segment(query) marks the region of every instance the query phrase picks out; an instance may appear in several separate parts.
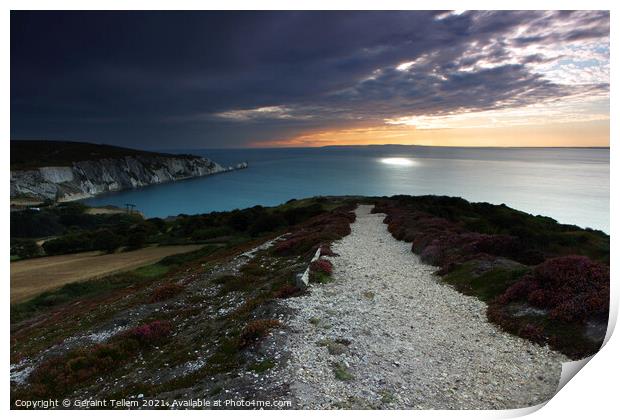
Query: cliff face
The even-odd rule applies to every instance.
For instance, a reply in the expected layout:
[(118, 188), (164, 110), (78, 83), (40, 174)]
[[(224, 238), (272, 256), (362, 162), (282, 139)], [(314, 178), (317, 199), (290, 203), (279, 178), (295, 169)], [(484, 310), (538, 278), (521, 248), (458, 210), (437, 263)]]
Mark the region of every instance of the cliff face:
[[(223, 167), (209, 159), (191, 156), (139, 155), (118, 158), (78, 161), (69, 166), (48, 166), (35, 169), (11, 171), (10, 191), (11, 199), (22, 198), (41, 200), (49, 199), (61, 201), (66, 201), (87, 198), (101, 193), (162, 183), (188, 178), (208, 175), (233, 169)], [(237, 169), (243, 168), (246, 164), (240, 164)]]

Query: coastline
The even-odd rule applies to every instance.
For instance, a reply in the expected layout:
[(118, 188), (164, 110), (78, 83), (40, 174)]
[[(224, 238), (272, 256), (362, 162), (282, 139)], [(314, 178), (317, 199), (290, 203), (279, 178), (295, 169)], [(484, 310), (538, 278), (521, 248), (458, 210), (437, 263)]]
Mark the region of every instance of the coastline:
[[(241, 162), (235, 165), (227, 166), (222, 166), (207, 159), (201, 158), (210, 162), (216, 165), (216, 169), (210, 172), (196, 174), (184, 176), (178, 176), (168, 179), (158, 179), (157, 182), (152, 182), (144, 184), (137, 184), (127, 187), (121, 186), (119, 182), (112, 180), (113, 182), (108, 189), (103, 189), (93, 192), (72, 193), (61, 196), (53, 200), (54, 203), (63, 203), (80, 201), (111, 193), (120, 192), (135, 189), (193, 179), (225, 173), (245, 169), (249, 166), (247, 162)], [(18, 210), (43, 204), (47, 199), (39, 199), (32, 197), (18, 195), (10, 197), (10, 206), (12, 210)], [(12, 189), (14, 179), (19, 178), (21, 172), (43, 172), (55, 169), (57, 167), (42, 167), (35, 170), (25, 171), (11, 171), (11, 175)], [(62, 181), (58, 185), (63, 186)], [(59, 167), (64, 169), (66, 167)]]
[[(539, 288), (536, 294), (565, 293), (564, 300), (604, 302), (609, 271), (608, 236), (528, 215), (505, 206), (471, 203), (456, 197), (349, 197), (317, 197), (290, 201), (274, 208), (254, 207), (236, 211), (179, 217), (173, 220), (139, 219), (126, 215), (112, 227), (113, 218), (92, 229), (87, 217), (70, 220), (58, 218), (70, 226), (81, 219), (84, 227), (80, 238), (72, 231), (62, 233), (44, 248), (49, 257), (26, 259), (13, 265), (28, 270), (48, 262), (65, 261), (80, 273), (108, 265), (111, 260), (132, 260), (132, 252), (163, 252), (171, 245), (197, 246), (193, 252), (167, 257), (150, 265), (96, 279), (67, 284), (11, 305), (13, 336), (11, 351), (11, 396), (72, 397), (87, 395), (105, 399), (119, 392), (165, 400), (181, 389), (193, 398), (228, 390), (227, 397), (242, 399), (288, 399), (297, 408), (510, 408), (543, 402), (552, 397), (559, 377), (559, 362), (595, 354), (603, 340), (587, 328), (593, 322), (602, 322), (608, 308), (600, 305), (593, 314), (578, 307), (556, 308), (547, 301), (522, 299), (513, 292), (525, 281), (559, 266), (558, 282), (565, 283), (564, 273), (577, 269), (577, 276), (597, 287), (595, 295), (583, 295), (582, 288)], [(74, 245), (91, 239), (95, 248), (106, 229), (115, 229), (116, 236), (138, 231), (149, 232), (149, 245), (141, 251), (123, 249), (105, 253), (75, 253)], [(116, 366), (103, 365), (96, 350), (102, 346), (116, 352), (135, 331), (161, 328), (161, 335), (142, 343), (139, 360), (134, 352), (124, 353)], [(65, 369), (78, 359), (88, 367), (80, 378)], [(64, 387), (48, 386), (59, 375), (73, 375)], [(579, 257), (566, 241), (579, 235)], [(537, 241), (530, 234), (544, 234), (552, 243)], [(104, 373), (115, 380), (102, 383), (95, 380)], [(298, 281), (309, 268), (308, 285)], [(27, 279), (40, 286), (42, 275)], [(472, 362), (471, 354), (483, 354), (485, 358)], [(83, 255), (91, 259), (87, 264), (78, 264)], [(403, 373), (417, 380), (403, 382)], [(50, 216), (65, 206), (47, 210)], [(133, 369), (146, 362), (150, 369)], [(134, 384), (148, 384), (134, 391)], [(517, 303), (521, 312), (511, 312)]]
[[(361, 148), (299, 150), (293, 149), (260, 150), (256, 149), (219, 151), (211, 149), (190, 151), (224, 164), (250, 160), (252, 167), (251, 171), (211, 180), (201, 180), (173, 187), (163, 187), (156, 189), (129, 190), (112, 196), (107, 200), (96, 198), (86, 202), (93, 205), (136, 203), (150, 218), (247, 208), (256, 205), (273, 206), (293, 198), (336, 195), (390, 196), (399, 194), (416, 195), (434, 194), (438, 195), (461, 196), (469, 201), (508, 205), (532, 214), (552, 217), (560, 222), (609, 231), (609, 154), (607, 150), (593, 149), (546, 149), (541, 151), (530, 149), (487, 149), (483, 152), (453, 148), (427, 148), (409, 153), (403, 151), (378, 148)], [(405, 158), (407, 165), (389, 164), (385, 158)], [(190, 152), (179, 148), (178, 152)]]
[[(104, 196), (110, 194), (119, 193), (130, 190), (137, 190), (164, 184), (170, 184), (200, 178), (219, 175), (226, 173), (249, 168), (247, 162), (242, 162), (236, 165), (225, 167), (224, 169), (204, 175), (180, 177), (172, 180), (129, 188), (124, 188), (122, 189), (105, 191), (92, 195), (88, 195), (81, 197), (76, 197), (64, 198), (57, 201), (59, 203), (73, 202), (80, 201), (96, 197)], [(102, 207), (106, 207), (104, 206), (97, 206), (97, 208)]]

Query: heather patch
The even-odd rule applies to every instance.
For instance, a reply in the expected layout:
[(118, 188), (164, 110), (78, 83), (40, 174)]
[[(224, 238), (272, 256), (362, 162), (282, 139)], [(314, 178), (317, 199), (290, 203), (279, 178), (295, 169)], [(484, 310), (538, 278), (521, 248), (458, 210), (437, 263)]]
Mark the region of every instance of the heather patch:
[[(247, 376), (246, 372), (267, 372), (280, 357), (276, 351), (273, 358), (264, 357), (263, 341), (282, 325), (283, 315), (278, 307), (280, 300), (303, 294), (294, 280), (309, 265), (309, 253), (277, 254), (274, 248), (301, 231), (308, 235), (315, 228), (320, 235), (304, 239), (313, 251), (347, 230), (334, 224), (351, 220), (347, 209), (340, 208), (345, 200), (323, 201), (317, 206), (309, 199), (265, 211), (284, 214), (295, 224), (261, 238), (242, 241), (239, 236), (223, 238), (199, 251), (164, 259), (153, 266), (95, 281), (68, 286), (13, 310), (20, 315), (19, 323), (12, 324), (12, 359), (13, 366), (12, 399), (35, 395), (57, 397), (123, 398), (139, 395), (168, 398), (179, 390), (189, 388), (193, 396), (217, 394), (219, 389), (244, 389), (243, 398), (251, 398), (257, 390), (253, 375)], [(173, 222), (173, 229), (182, 228), (188, 231), (168, 232), (172, 235), (188, 235), (195, 221), (207, 222), (216, 215), (205, 217), (181, 217)], [(242, 223), (247, 210), (224, 216), (234, 223)], [(100, 335), (96, 344), (89, 337), (98, 331), (114, 331), (114, 334)], [(278, 216), (261, 220), (266, 230)], [(56, 382), (64, 385), (56, 387), (50, 385)], [(252, 228), (253, 235), (261, 229)]]
[(160, 286), (153, 290), (150, 297), (150, 302), (157, 302), (164, 301), (170, 299), (183, 291), (184, 287), (181, 285), (174, 283), (165, 284)]
[(350, 211), (354, 208), (353, 204), (339, 207), (331, 211), (312, 218), (303, 223), (284, 240), (277, 244), (273, 251), (277, 255), (285, 256), (294, 255), (304, 255), (317, 248), (348, 235), (351, 231), (350, 224), (355, 221), (355, 214)]
[(30, 373), (28, 380), (28, 386), (24, 390), (24, 395), (34, 398), (45, 398), (53, 396), (64, 396), (76, 387), (81, 386), (96, 377), (107, 373), (117, 368), (119, 364), (136, 357), (139, 353), (150, 350), (157, 344), (161, 343), (169, 337), (173, 328), (169, 322), (156, 320), (150, 323), (141, 325), (112, 337), (107, 343), (74, 349), (65, 355), (51, 358), (43, 362)]
[(546, 343), (572, 357), (585, 357), (595, 352), (603, 342), (600, 335), (587, 334), (586, 324), (594, 323), (597, 328), (606, 323), (609, 307), (609, 237), (601, 232), (558, 223), (551, 218), (526, 214), (503, 205), (493, 205), (486, 203), (471, 203), (459, 198), (428, 196), (413, 197), (396, 196), (389, 199), (378, 200), (372, 212), (386, 214), (384, 221), (388, 226), (388, 231), (397, 239), (411, 243), (412, 252), (418, 254), (423, 262), (439, 267), (438, 273), (444, 281), (463, 293), (475, 296), (489, 303), (488, 317), (507, 331), (541, 344)]

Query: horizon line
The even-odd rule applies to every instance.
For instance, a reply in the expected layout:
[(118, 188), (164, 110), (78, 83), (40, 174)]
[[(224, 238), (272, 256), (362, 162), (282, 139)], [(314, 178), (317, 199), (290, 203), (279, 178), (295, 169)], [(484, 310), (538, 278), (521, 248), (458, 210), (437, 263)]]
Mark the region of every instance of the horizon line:
[(431, 148), (459, 148), (482, 149), (610, 149), (610, 146), (460, 146), (438, 145), (425, 145), (409, 144), (388, 143), (384, 144), (369, 144), (349, 145), (345, 144), (339, 145), (307, 146), (273, 146), (225, 147), (208, 147), (174, 148), (157, 149), (160, 150), (199, 150), (203, 149), (224, 150), (263, 149), (315, 149), (353, 147), (382, 147), (391, 146), (408, 147)]
[(373, 144), (341, 144), (314, 146), (293, 146), (258, 146), (254, 145), (250, 146), (226, 147), (210, 147), (206, 146), (200, 147), (193, 146), (188, 146), (172, 148), (164, 148), (150, 149), (146, 146), (121, 145), (110, 143), (103, 143), (94, 141), (74, 140), (44, 139), (25, 139), (10, 139), (10, 142), (17, 141), (38, 141), (65, 142), (84, 143), (98, 145), (105, 145), (124, 148), (147, 147), (141, 150), (152, 151), (179, 150), (200, 150), (204, 149), (221, 150), (266, 149), (316, 149), (333, 148), (356, 147), (386, 147), (390, 146), (405, 147), (434, 148), (458, 148), (481, 149), (610, 149), (610, 145), (604, 146), (507, 146), (500, 145), (494, 146), (461, 145), (457, 146), (445, 145), (433, 145), (411, 144), (395, 143)]

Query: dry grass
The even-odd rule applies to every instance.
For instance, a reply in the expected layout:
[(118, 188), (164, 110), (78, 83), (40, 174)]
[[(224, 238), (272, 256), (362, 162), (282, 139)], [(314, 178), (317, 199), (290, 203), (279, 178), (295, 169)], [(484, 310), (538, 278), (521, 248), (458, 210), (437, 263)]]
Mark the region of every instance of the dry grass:
[[(126, 209), (114, 206), (102, 206), (100, 207), (90, 207), (85, 210), (85, 214), (96, 215), (100, 215), (121, 214), (126, 214), (127, 210)], [(139, 211), (134, 209), (131, 213), (135, 215), (139, 215), (144, 218), (144, 214)]]
[(163, 258), (171, 255), (193, 251), (203, 247), (200, 245), (150, 247), (134, 251), (103, 255), (98, 251), (31, 259), (11, 263), (11, 303), (18, 303), (46, 291), (54, 289), (68, 283), (93, 279), (115, 273), (130, 270), (157, 262)]

